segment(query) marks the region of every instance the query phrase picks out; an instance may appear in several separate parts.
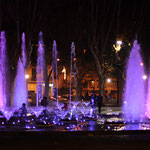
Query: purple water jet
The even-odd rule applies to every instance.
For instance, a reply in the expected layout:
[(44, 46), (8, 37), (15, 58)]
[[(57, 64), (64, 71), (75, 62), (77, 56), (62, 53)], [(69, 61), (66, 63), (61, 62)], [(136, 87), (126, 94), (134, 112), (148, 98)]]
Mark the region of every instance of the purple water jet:
[(15, 84), (14, 99), (14, 107), (17, 108), (21, 107), (22, 103), (26, 103), (27, 105), (27, 89), (25, 77), (25, 68), (26, 62), (25, 47), (25, 35), (23, 32), (22, 37), (22, 58), (19, 58), (17, 68), (17, 74), (15, 80)]
[(43, 41), (42, 32), (40, 32), (39, 35), (39, 41), (38, 46), (39, 44), (38, 50), (37, 65), (36, 69), (37, 77), (36, 76), (37, 80), (37, 87), (36, 102), (36, 103), (37, 108), (39, 104), (39, 100), (41, 100), (43, 96), (44, 88), (43, 84), (44, 78), (44, 66), (45, 68), (44, 54)]
[(6, 90), (5, 92), (6, 88), (6, 43), (5, 32), (1, 32), (1, 36), (0, 39), (1, 37), (0, 41), (1, 39), (0, 44), (0, 107), (3, 108), (5, 107), (7, 102), (6, 101)]
[[(53, 42), (53, 51), (52, 49), (53, 55), (52, 53), (53, 57), (53, 62), (52, 63), (53, 67), (52, 65), (53, 69), (53, 76), (52, 74), (53, 80), (53, 97), (56, 97), (57, 99), (57, 109), (59, 106), (58, 91), (58, 78), (57, 63), (57, 47), (55, 39)], [(54, 79), (56, 79), (55, 83), (54, 80)]]
[[(74, 42), (72, 42), (72, 44), (71, 44), (71, 58), (70, 58), (70, 98), (69, 99), (70, 99), (70, 105), (71, 105), (71, 95), (72, 95), (72, 75), (75, 75), (75, 70), (76, 70), (76, 63), (74, 64), (73, 62), (74, 62), (75, 55), (77, 55), (75, 54), (75, 45), (74, 45)], [(75, 85), (76, 85), (76, 82), (75, 82)], [(74, 66), (75, 65), (75, 66)], [(76, 79), (76, 78), (75, 78)]]
[(127, 65), (126, 76), (126, 83), (125, 88), (123, 110), (126, 122), (140, 122), (144, 116), (145, 114), (145, 81), (143, 80), (144, 70), (143, 66), (140, 65), (142, 61), (142, 59), (140, 53), (140, 47), (136, 40), (135, 39), (133, 46), (132, 50), (131, 50)]
[(149, 119), (150, 117), (150, 76), (149, 74), (148, 81), (148, 87), (147, 94), (146, 107), (146, 115)]

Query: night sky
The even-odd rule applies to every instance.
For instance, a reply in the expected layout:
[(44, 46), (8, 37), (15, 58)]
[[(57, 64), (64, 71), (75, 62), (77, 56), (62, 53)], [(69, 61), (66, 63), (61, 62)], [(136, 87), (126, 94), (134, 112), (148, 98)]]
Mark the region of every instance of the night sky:
[[(150, 37), (149, 39), (150, 31), (150, 0), (139, 0), (141, 1), (133, 0), (93, 0), (48, 0), (50, 1), (42, 0), (0, 0), (0, 29), (6, 31), (7, 41), (11, 43), (8, 47), (13, 47), (12, 44), (16, 45), (18, 38), (20, 38), (22, 32), (25, 32), (27, 36), (31, 38), (32, 44), (38, 44), (38, 35), (39, 31), (43, 32), (44, 39), (44, 43), (48, 46), (52, 45), (53, 40), (56, 40), (58, 49), (58, 51), (66, 53), (70, 50), (70, 46), (72, 41), (74, 41), (76, 46), (77, 51), (88, 49), (88, 42), (90, 30), (93, 28), (92, 19), (96, 19), (97, 35), (102, 34), (101, 27), (104, 21), (105, 21), (103, 29), (104, 33), (110, 32), (109, 39), (109, 44), (113, 44), (115, 41), (117, 36), (122, 37), (127, 41), (131, 42), (135, 39), (135, 35), (136, 35), (143, 49), (143, 51), (146, 56), (150, 55)], [(108, 30), (108, 26), (112, 24), (111, 30)], [(15, 47), (10, 51), (15, 51)]]

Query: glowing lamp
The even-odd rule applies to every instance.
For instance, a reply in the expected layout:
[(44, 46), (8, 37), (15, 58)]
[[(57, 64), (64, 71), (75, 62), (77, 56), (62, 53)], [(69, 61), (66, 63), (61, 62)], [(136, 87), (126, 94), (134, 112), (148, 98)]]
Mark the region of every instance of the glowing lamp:
[(147, 78), (147, 76), (145, 75), (143, 75), (143, 79), (146, 80)]
[(66, 80), (66, 69), (63, 65), (63, 68), (62, 73), (64, 73), (64, 80)]
[(122, 45), (122, 41), (120, 40), (118, 40), (117, 43), (118, 45)]
[(107, 82), (110, 83), (111, 81), (110, 77), (109, 79), (108, 77)]
[(76, 58), (72, 59), (75, 61), (73, 62), (76, 62)]
[(27, 73), (25, 76), (26, 79), (29, 79), (29, 75)]
[(117, 53), (118, 52), (119, 52), (121, 48), (122, 42), (121, 40), (117, 40), (116, 42), (117, 43), (113, 45), (113, 46)]
[(49, 83), (49, 87), (53, 87), (53, 84), (51, 83)]
[(145, 64), (142, 62), (139, 64), (142, 66)]

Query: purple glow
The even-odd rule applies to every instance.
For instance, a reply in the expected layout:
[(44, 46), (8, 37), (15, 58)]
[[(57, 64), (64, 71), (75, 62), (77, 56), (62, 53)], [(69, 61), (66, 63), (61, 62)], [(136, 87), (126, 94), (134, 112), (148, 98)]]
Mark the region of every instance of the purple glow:
[[(74, 42), (72, 42), (71, 47), (71, 53), (70, 66), (70, 99), (69, 97), (70, 101), (70, 106), (71, 104), (71, 97), (72, 85), (72, 81), (73, 69), (77, 69), (76, 68), (76, 66), (73, 66), (73, 60), (76, 54), (75, 53), (75, 47)], [(75, 83), (75, 88), (76, 86), (76, 82)], [(75, 63), (74, 65), (76, 65)], [(76, 78), (74, 79), (76, 80)], [(76, 70), (74, 70), (74, 71), (75, 71)]]
[(90, 112), (90, 117), (94, 116), (93, 115), (93, 109), (91, 107)]
[(126, 76), (125, 94), (123, 108), (124, 113), (125, 117), (125, 121), (130, 122), (135, 121), (139, 123), (144, 116), (145, 112), (145, 80), (143, 80), (144, 70), (143, 66), (139, 65), (142, 61), (142, 59), (140, 55), (140, 47), (136, 40), (135, 39), (133, 46), (132, 50), (131, 50), (127, 65)]
[(1, 36), (0, 39), (1, 37), (0, 46), (0, 107), (3, 108), (6, 106), (6, 90), (5, 92), (6, 88), (6, 75), (5, 77), (6, 69), (6, 43), (5, 32), (1, 32)]
[(150, 77), (149, 75), (148, 82), (148, 87), (147, 96), (146, 109), (146, 115), (149, 119), (150, 117)]
[(26, 66), (26, 58), (25, 45), (25, 33), (22, 33), (22, 47), (21, 45), (22, 51), (22, 59), (24, 67)]
[[(55, 89), (56, 90), (53, 89), (53, 96), (54, 98), (56, 95), (57, 99), (57, 108), (59, 108), (59, 104), (58, 93), (58, 78), (57, 63), (57, 47), (55, 39), (53, 42), (53, 86), (54, 89), (54, 86), (55, 85)], [(56, 78), (56, 82), (54, 83), (54, 78)]]
[(39, 100), (41, 100), (43, 96), (43, 92), (44, 88), (43, 84), (44, 82), (43, 83), (44, 79), (44, 69), (45, 65), (44, 58), (44, 54), (43, 41), (42, 32), (40, 32), (39, 35), (39, 41), (38, 46), (39, 44), (38, 51), (37, 65), (36, 69), (37, 75), (37, 87), (36, 102), (36, 106), (38, 107)]
[(15, 81), (15, 85), (14, 100), (14, 107), (17, 108), (21, 107), (22, 105), (22, 103), (26, 103), (27, 105), (27, 90), (25, 78), (25, 66), (26, 62), (25, 47), (25, 35), (23, 32), (22, 37), (22, 60), (20, 57), (19, 59), (17, 67), (17, 73)]

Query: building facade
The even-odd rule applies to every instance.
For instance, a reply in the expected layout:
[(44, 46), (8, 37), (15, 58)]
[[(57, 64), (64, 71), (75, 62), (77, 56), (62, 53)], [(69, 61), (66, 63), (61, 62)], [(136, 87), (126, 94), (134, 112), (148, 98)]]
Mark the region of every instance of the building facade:
[[(69, 97), (70, 83), (70, 74), (64, 66), (58, 69), (58, 80), (51, 78), (53, 77), (53, 72), (51, 75), (49, 82), (49, 97), (52, 97), (54, 94), (54, 89), (56, 86), (56, 82), (58, 81), (58, 95), (62, 96), (64, 95), (68, 95)], [(93, 92), (97, 95), (99, 94), (99, 81), (96, 71), (88, 71), (84, 76), (81, 82), (81, 94), (80, 96), (84, 97), (88, 94), (90, 97)], [(36, 101), (37, 85), (36, 76), (37, 78), (36, 67), (32, 66), (29, 66), (26, 70), (26, 78), (28, 93), (28, 101), (31, 102), (35, 103)], [(105, 84), (105, 95), (104, 99), (105, 103), (112, 103), (113, 100), (115, 104), (116, 103), (117, 97), (117, 79), (115, 78), (107, 78)], [(71, 93), (74, 97), (76, 94), (76, 88), (75, 80), (74, 76), (72, 76), (71, 81), (71, 86), (72, 91)], [(41, 89), (45, 89), (45, 81), (40, 82), (42, 83), (37, 83), (41, 85)], [(47, 68), (47, 72), (49, 73), (51, 68), (49, 65)], [(43, 90), (43, 94), (44, 94), (44, 90)]]

